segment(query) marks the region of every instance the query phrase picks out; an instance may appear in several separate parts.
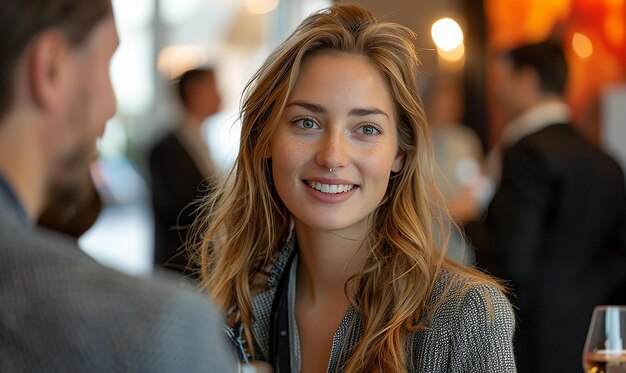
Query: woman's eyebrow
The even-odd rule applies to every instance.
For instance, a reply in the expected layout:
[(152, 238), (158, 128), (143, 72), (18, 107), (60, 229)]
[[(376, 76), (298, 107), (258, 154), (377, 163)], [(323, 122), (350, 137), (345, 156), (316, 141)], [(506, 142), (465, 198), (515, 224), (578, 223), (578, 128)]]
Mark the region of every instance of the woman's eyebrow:
[(378, 115), (383, 115), (389, 118), (388, 114), (382, 110), (377, 108), (354, 108), (356, 109), (352, 109), (349, 113), (350, 116), (359, 116)]
[(308, 110), (314, 113), (322, 114), (326, 114), (327, 110), (321, 105), (308, 102), (300, 100), (296, 100), (287, 104), (287, 107), (292, 106), (299, 106)]
[[(286, 107), (293, 106), (298, 106), (317, 114), (326, 114), (327, 110), (321, 105), (305, 101), (299, 100), (291, 102)], [(389, 119), (389, 115), (384, 111), (377, 108), (374, 107), (370, 108), (355, 108), (350, 111), (348, 115), (351, 116), (359, 116), (359, 117), (371, 115), (381, 115), (385, 116)]]

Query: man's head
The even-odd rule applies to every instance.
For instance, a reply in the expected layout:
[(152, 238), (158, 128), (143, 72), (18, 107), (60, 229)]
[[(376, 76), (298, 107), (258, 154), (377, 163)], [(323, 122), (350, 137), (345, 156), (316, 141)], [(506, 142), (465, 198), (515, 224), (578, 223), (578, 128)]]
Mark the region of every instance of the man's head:
[(495, 81), (496, 87), (496, 98), (510, 116), (514, 116), (527, 109), (547, 99), (562, 98), (565, 93), (567, 83), (568, 67), (562, 46), (556, 43), (547, 41), (539, 43), (523, 45), (513, 49), (499, 56), (496, 65), (497, 76)]
[(176, 81), (178, 95), (186, 111), (196, 119), (201, 121), (219, 111), (221, 100), (218, 90), (214, 70), (207, 68), (198, 68), (184, 72)]
[(115, 102), (109, 74), (109, 63), (118, 43), (110, 0), (14, 0), (0, 2), (0, 141), (4, 149), (0, 149), (0, 171), (7, 177), (31, 215), (37, 215), (48, 199), (70, 199), (78, 193), (89, 162), (94, 155), (96, 138), (102, 134), (106, 120), (115, 113)]

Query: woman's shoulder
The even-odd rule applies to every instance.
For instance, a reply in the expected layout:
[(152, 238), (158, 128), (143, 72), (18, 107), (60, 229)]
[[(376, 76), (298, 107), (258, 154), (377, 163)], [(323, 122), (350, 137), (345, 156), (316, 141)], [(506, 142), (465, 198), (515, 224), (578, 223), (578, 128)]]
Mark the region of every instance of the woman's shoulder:
[(413, 333), (411, 340), (411, 350), (413, 358), (413, 364), (417, 364), (418, 370), (439, 371), (439, 363), (455, 367), (450, 371), (515, 372), (512, 341), (515, 327), (515, 318), (512, 306), (498, 284), (470, 273), (443, 270), (438, 277), (431, 295), (428, 315), (424, 316), (423, 328)]
[(445, 318), (449, 316), (459, 317), (468, 314), (478, 318), (482, 318), (484, 322), (493, 321), (495, 317), (509, 319), (514, 325), (514, 316), (513, 309), (507, 297), (500, 286), (496, 282), (474, 276), (468, 273), (446, 270), (442, 270), (438, 276), (431, 295), (429, 304), (433, 311), (434, 318)]

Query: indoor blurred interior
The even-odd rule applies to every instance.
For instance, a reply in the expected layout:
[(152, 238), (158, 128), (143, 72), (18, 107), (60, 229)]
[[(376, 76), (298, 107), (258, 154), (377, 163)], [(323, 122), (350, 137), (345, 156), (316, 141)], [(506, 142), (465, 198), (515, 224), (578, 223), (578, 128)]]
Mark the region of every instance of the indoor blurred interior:
[[(80, 247), (102, 263), (131, 274), (145, 274), (152, 270), (152, 224), (146, 175), (146, 152), (155, 139), (166, 130), (179, 109), (174, 102), (168, 81), (189, 68), (210, 66), (216, 69), (222, 98), (221, 111), (207, 120), (204, 127), (204, 136), (215, 162), (223, 172), (227, 172), (237, 151), (238, 135), (238, 109), (243, 88), (250, 77), (272, 48), (284, 38), (309, 14), (334, 2), (327, 0), (113, 0), (121, 42), (112, 64), (112, 76), (118, 104), (117, 115), (111, 120), (99, 145), (100, 157), (91, 170), (106, 205), (95, 225), (80, 238)], [(473, 129), (479, 136), (486, 151), (497, 139), (503, 124), (502, 115), (491, 101), (490, 95), (493, 77), (490, 67), (494, 53), (523, 43), (539, 41), (549, 38), (561, 41), (566, 48), (572, 73), (568, 96), (576, 123), (585, 135), (615, 157), (626, 170), (626, 125), (622, 122), (626, 115), (626, 0), (355, 0), (383, 18), (410, 26), (417, 34), (417, 44), (422, 54), (423, 68), (418, 78), (420, 91), (426, 97), (437, 80), (448, 79), (458, 81), (463, 93), (463, 109), (458, 120)]]

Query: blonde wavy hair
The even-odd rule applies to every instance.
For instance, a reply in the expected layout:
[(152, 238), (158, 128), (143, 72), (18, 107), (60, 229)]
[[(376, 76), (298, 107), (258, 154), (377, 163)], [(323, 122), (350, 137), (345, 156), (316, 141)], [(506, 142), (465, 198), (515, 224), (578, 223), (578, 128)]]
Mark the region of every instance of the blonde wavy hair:
[(423, 328), (438, 306), (428, 301), (440, 272), (447, 269), (456, 285), (455, 295), (461, 295), (475, 284), (486, 283), (499, 287), (495, 281), (480, 272), (465, 268), (445, 258), (444, 251), (436, 249), (447, 244), (441, 238), (446, 223), (438, 223), (445, 215), (445, 209), (433, 201), (433, 173), (430, 136), (416, 82), (419, 61), (414, 44), (414, 33), (404, 26), (380, 21), (360, 6), (340, 4), (311, 15), (272, 53), (246, 86), (241, 113), (242, 130), (238, 157), (226, 183), (205, 203), (204, 219), (195, 227), (202, 233), (195, 258), (200, 264), (202, 284), (225, 313), (235, 305), (239, 311), (249, 346), (253, 345), (251, 298), (259, 273), (263, 273), (288, 236), (290, 228), (290, 214), (273, 187), (266, 157), (270, 139), (279, 122), (304, 60), (319, 51), (334, 50), (366, 56), (377, 67), (387, 80), (396, 106), (399, 147), (406, 153), (403, 169), (391, 177), (386, 196), (373, 214), (372, 227), (364, 241), (369, 253), (361, 271), (351, 278), (345, 288), (351, 304), (364, 319), (364, 336), (352, 350), (344, 372), (374, 371), (397, 372), (406, 371), (405, 343), (408, 332)]

